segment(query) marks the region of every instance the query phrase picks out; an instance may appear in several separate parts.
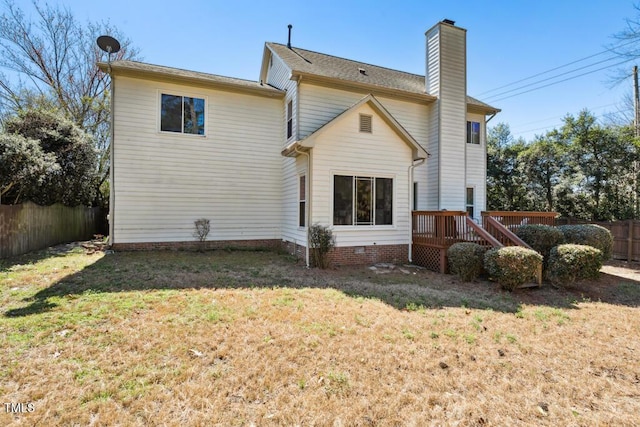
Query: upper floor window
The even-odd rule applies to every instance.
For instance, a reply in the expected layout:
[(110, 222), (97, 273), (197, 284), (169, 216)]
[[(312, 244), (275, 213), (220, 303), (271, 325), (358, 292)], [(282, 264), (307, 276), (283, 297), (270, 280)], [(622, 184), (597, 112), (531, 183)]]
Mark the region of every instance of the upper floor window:
[(293, 102), (294, 101), (290, 100), (287, 105), (287, 139), (291, 138), (293, 135)]
[(467, 121), (467, 138), (466, 142), (472, 144), (480, 144), (480, 122)]
[(205, 100), (200, 98), (163, 94), (161, 96), (161, 123), (160, 127), (161, 131), (201, 135), (205, 135)]

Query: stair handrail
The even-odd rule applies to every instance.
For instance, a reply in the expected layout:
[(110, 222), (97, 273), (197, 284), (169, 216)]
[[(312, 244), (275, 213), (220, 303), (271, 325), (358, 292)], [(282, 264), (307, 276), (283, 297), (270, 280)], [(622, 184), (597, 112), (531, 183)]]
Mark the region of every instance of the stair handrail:
[(476, 234), (477, 234), (482, 238), (488, 242), (492, 247), (503, 247), (504, 245), (494, 237), (490, 233), (480, 226), (474, 221), (470, 217), (466, 217), (466, 224), (474, 230)]
[(510, 230), (501, 223), (491, 216), (487, 216), (485, 219), (487, 223), (491, 226), (499, 233), (512, 243), (517, 246), (521, 246), (530, 249), (532, 249), (528, 244), (521, 239)]

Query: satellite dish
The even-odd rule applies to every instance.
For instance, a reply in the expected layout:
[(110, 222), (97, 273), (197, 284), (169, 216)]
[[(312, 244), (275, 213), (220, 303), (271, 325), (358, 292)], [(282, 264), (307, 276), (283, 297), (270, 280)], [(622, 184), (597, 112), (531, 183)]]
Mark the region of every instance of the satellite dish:
[(97, 43), (100, 49), (109, 54), (116, 53), (120, 50), (121, 47), (119, 42), (114, 38), (110, 36), (106, 35), (102, 35), (97, 38)]

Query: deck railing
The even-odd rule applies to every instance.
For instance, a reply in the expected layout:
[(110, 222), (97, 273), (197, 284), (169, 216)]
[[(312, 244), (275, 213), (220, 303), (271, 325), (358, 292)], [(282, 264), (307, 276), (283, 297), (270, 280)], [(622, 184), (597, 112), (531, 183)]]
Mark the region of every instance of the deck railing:
[[(412, 256), (414, 263), (445, 274), (447, 267), (446, 251), (453, 244), (459, 242), (473, 242), (486, 247), (517, 246), (530, 247), (518, 237), (515, 232), (519, 226), (531, 224), (555, 225), (555, 220), (558, 214), (554, 212), (526, 212), (492, 211), (482, 212), (483, 226), (474, 223), (465, 211), (413, 211), (412, 216), (413, 243)], [(542, 272), (541, 269), (536, 276), (540, 285)]]
[(416, 264), (421, 265), (435, 271), (446, 272), (446, 250), (455, 243), (462, 242), (474, 242), (486, 247), (502, 246), (499, 242), (472, 220), (465, 211), (414, 211), (412, 215), (413, 245), (413, 259)]
[(426, 245), (437, 247), (447, 248), (455, 243), (465, 241), (475, 242), (484, 246), (493, 246), (492, 239), (480, 227), (473, 223), (464, 211), (413, 211), (413, 243)]
[(483, 226), (486, 226), (486, 218), (491, 217), (498, 221), (506, 227), (512, 230), (518, 226), (530, 224), (537, 224), (555, 226), (555, 221), (559, 214), (555, 212), (537, 212), (515, 211), (484, 211), (481, 213), (483, 220)]

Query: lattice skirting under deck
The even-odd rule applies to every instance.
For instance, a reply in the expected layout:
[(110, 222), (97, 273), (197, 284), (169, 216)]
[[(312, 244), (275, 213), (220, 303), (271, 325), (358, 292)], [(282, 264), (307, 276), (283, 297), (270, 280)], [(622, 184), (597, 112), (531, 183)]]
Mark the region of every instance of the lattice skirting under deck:
[(435, 272), (446, 273), (447, 269), (446, 250), (445, 248), (440, 248), (414, 244), (412, 249), (412, 262), (417, 265), (419, 265)]

